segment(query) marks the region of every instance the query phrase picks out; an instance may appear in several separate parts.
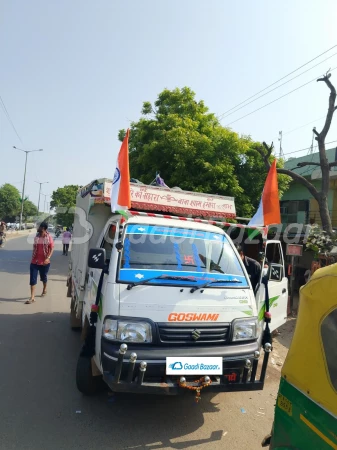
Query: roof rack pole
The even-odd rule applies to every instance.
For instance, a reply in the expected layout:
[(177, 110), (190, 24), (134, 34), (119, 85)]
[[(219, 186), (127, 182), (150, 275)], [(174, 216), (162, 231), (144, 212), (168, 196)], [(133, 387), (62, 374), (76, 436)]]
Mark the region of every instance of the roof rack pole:
[(131, 215), (136, 216), (144, 216), (162, 218), (171, 219), (175, 219), (183, 221), (189, 221), (198, 223), (202, 223), (214, 225), (218, 225), (224, 227), (234, 227), (251, 229), (260, 230), (265, 237), (267, 234), (268, 227), (249, 226), (247, 225), (231, 223), (209, 220), (192, 218), (188, 217), (182, 217), (162, 214), (152, 213), (148, 213), (140, 211), (128, 211)]

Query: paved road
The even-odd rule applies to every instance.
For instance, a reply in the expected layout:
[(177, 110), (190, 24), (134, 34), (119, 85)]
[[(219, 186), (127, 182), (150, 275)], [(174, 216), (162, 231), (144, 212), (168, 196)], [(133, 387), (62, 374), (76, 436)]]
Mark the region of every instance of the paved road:
[(30, 305), (23, 304), (29, 294), (28, 271), (31, 249), (25, 236), (8, 241), (0, 254), (0, 450), (42, 450), (173, 449), (193, 449), (214, 450), (227, 448), (233, 450), (258, 450), (263, 437), (271, 429), (274, 405), (280, 374), (271, 368), (264, 392), (224, 394), (203, 394), (201, 402), (196, 404), (191, 393), (182, 398), (169, 397), (118, 395), (109, 400), (106, 392), (94, 398), (85, 398), (77, 391), (75, 383), (75, 368), (80, 345), (79, 334), (69, 329), (69, 301), (66, 297), (65, 277), (67, 272), (67, 258), (58, 250), (54, 253), (50, 274), (50, 282), (47, 296)]

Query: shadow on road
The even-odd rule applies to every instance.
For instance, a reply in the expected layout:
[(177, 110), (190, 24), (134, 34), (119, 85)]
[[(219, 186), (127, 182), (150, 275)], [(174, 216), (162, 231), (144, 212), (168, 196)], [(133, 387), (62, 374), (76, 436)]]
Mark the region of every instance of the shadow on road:
[(293, 318), (292, 319), (288, 319), (287, 322), (278, 329), (279, 333), (276, 339), (280, 344), (288, 349), (289, 349), (291, 344), (296, 324), (296, 320), (297, 319)]
[(27, 287), (27, 295), (26, 297), (14, 298), (0, 298), (0, 303), (5, 302), (22, 302), (26, 301), (29, 298), (28, 289)]
[(84, 397), (76, 390), (75, 377), (76, 363), (81, 344), (79, 334), (70, 330), (68, 313), (38, 313), (19, 315), (0, 315), (0, 347), (2, 366), (0, 373), (0, 386), (1, 404), (0, 415), (3, 448), (20, 449), (48, 448), (48, 450), (71, 449), (162, 449), (166, 448), (183, 449), (221, 440), (224, 430), (203, 430), (203, 438), (198, 439), (198, 433), (188, 437), (204, 425), (204, 413), (218, 412), (216, 403), (212, 403), (213, 395), (205, 393), (201, 402), (196, 404), (192, 393), (188, 392), (183, 397), (167, 397), (121, 394), (109, 396), (107, 391), (96, 397)]
[[(0, 272), (8, 273), (13, 274), (29, 274), (29, 269), (32, 256), (32, 250), (16, 250), (3, 248), (0, 252)], [(51, 263), (50, 274), (55, 273), (57, 267), (57, 274), (64, 275), (68, 272), (68, 263), (70, 256), (70, 252), (68, 257), (63, 256), (60, 250), (55, 249), (52, 258)]]

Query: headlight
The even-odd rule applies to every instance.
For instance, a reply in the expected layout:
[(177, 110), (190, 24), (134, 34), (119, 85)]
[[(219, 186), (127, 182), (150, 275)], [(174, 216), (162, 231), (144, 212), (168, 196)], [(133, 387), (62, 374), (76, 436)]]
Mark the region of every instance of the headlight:
[(105, 319), (103, 325), (102, 331), (102, 335), (108, 339), (112, 340), (116, 340), (117, 332), (117, 327), (118, 325), (117, 320), (107, 319)]
[(116, 340), (126, 342), (137, 342), (141, 343), (143, 342), (147, 343), (152, 342), (152, 330), (150, 324), (146, 322), (138, 322), (120, 321), (109, 319), (105, 319), (103, 326), (102, 335), (110, 340)]
[(257, 319), (239, 319), (234, 321), (233, 326), (233, 336), (232, 340), (234, 341), (249, 340), (255, 339), (257, 336)]

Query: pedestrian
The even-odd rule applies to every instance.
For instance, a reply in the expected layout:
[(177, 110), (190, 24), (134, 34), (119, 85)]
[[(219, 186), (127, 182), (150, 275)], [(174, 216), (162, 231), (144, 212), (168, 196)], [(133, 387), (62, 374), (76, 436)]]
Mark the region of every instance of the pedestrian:
[(3, 221), (1, 221), (0, 224), (0, 247), (2, 246), (4, 241), (6, 238), (6, 223)]
[(35, 302), (35, 290), (37, 282), (38, 274), (40, 275), (40, 279), (43, 285), (42, 297), (46, 295), (47, 291), (47, 276), (50, 266), (50, 259), (53, 253), (54, 249), (54, 243), (52, 238), (48, 232), (48, 225), (46, 222), (42, 222), (39, 226), (38, 231), (34, 239), (33, 250), (32, 258), (30, 266), (30, 278), (31, 294), (30, 299), (24, 303), (29, 304)]
[(71, 236), (72, 238), (71, 232), (70, 232), (68, 227), (67, 226), (65, 233), (64, 231), (62, 240), (63, 246), (63, 255), (68, 255), (69, 245), (71, 241)]
[(261, 265), (255, 260), (246, 256), (245, 255), (242, 246), (239, 244), (235, 244), (236, 248), (242, 260), (247, 272), (251, 282), (254, 293), (256, 288), (258, 284), (260, 279), (261, 271)]

